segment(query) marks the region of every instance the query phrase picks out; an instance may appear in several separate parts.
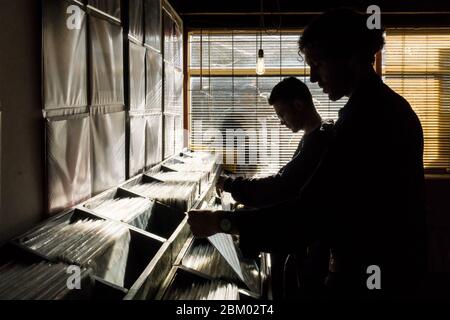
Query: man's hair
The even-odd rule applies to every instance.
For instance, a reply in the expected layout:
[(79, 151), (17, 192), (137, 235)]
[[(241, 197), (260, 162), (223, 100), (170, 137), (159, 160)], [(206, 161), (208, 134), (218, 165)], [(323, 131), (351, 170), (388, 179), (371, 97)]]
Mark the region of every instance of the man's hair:
[(312, 104), (312, 96), (306, 84), (294, 77), (289, 77), (284, 79), (280, 82), (273, 88), (270, 96), (268, 100), (269, 104), (273, 105), (280, 102), (285, 103), (291, 104), (297, 99), (308, 102), (308, 103)]
[(369, 29), (367, 26), (368, 15), (361, 14), (351, 9), (345, 8), (341, 8), (331, 10), (319, 16), (306, 27), (299, 41), (299, 50), (304, 53), (306, 48), (314, 48), (322, 57), (348, 57), (355, 53), (361, 62), (368, 63), (373, 63), (375, 54), (384, 47), (384, 28), (378, 29)]

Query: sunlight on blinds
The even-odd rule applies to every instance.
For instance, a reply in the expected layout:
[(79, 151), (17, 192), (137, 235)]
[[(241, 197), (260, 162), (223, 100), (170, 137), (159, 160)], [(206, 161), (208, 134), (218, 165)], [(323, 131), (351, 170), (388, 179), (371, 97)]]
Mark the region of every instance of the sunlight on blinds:
[(295, 76), (305, 82), (310, 89), (319, 112), (324, 119), (337, 119), (338, 111), (345, 103), (347, 99), (332, 103), (318, 86), (309, 82), (309, 67), (298, 54), (298, 41), (300, 33), (263, 34), (263, 47), (265, 55), (266, 71), (265, 76), (257, 76), (255, 69), (259, 45), (259, 33), (233, 31), (228, 33), (203, 32), (191, 33), (189, 37), (189, 97), (190, 147), (196, 149), (201, 149), (215, 144), (223, 153), (223, 160), (227, 168), (241, 174), (269, 174), (277, 171), (292, 158), (301, 138), (301, 133), (294, 134), (280, 124), (272, 108), (267, 101), (273, 87), (286, 76)]
[(398, 93), (407, 99), (419, 117), (423, 127), (425, 143), (424, 154), (424, 163), (426, 169), (450, 169), (450, 29), (440, 29), (436, 30), (424, 29), (387, 29), (386, 46), (384, 52), (384, 73), (386, 83)]

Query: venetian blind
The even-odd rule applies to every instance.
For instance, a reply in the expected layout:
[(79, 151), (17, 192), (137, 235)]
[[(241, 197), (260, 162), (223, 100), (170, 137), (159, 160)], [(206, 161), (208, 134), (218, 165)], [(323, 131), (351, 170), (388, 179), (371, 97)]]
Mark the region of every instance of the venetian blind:
[(398, 93), (407, 99), (419, 117), (423, 126), (425, 144), (424, 149), (424, 165), (426, 169), (448, 171), (450, 167), (450, 29), (388, 29), (386, 35), (386, 44), (383, 57), (383, 71), (386, 83)]
[(273, 34), (262, 33), (262, 45), (265, 55), (266, 73), (261, 76), (256, 75), (255, 69), (261, 36), (259, 32), (237, 31), (217, 32), (203, 31), (189, 33), (189, 70), (188, 74), (189, 98), (190, 147), (194, 149), (221, 149), (225, 166), (239, 174), (267, 174), (275, 172), (283, 165), (290, 160), (298, 145), (302, 132), (294, 134), (286, 128), (280, 125), (279, 121), (267, 100), (273, 87), (286, 76), (295, 76), (305, 82), (310, 89), (319, 112), (324, 119), (337, 119), (338, 111), (345, 103), (347, 99), (343, 99), (337, 102), (331, 102), (318, 86), (309, 82), (309, 68), (302, 57), (298, 56), (298, 46), (299, 32), (285, 32)]

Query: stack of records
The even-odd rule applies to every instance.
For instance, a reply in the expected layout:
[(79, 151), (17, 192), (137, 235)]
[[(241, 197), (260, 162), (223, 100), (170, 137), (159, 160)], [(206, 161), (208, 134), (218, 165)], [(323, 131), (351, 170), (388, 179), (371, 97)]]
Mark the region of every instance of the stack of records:
[(214, 163), (204, 163), (197, 161), (194, 160), (187, 162), (183, 159), (183, 163), (179, 162), (173, 162), (165, 164), (163, 165), (170, 169), (175, 171), (182, 172), (200, 172), (207, 173), (209, 178), (209, 174), (211, 174), (214, 170)]
[(124, 280), (130, 240), (130, 230), (124, 225), (114, 221), (94, 220), (87, 219), (85, 220), (80, 220), (72, 224), (68, 222), (52, 225), (47, 225), (27, 236), (22, 242), (27, 246), (53, 260), (60, 260), (68, 263), (86, 267), (88, 266), (92, 267), (97, 275), (119, 286), (123, 286)]
[(165, 297), (166, 300), (239, 300), (239, 294), (238, 287), (233, 284), (229, 284), (219, 281), (204, 281), (200, 282), (194, 282), (189, 286), (178, 288), (173, 288), (169, 291)]
[(198, 243), (194, 244), (187, 254), (183, 259), (182, 264), (186, 267), (196, 270), (209, 276), (214, 278), (227, 280), (234, 281), (238, 280), (235, 273), (216, 249), (210, 244), (208, 242), (204, 243)]
[(207, 185), (208, 181), (208, 174), (204, 172), (159, 172), (152, 175), (152, 177), (158, 180), (163, 182), (178, 183), (195, 183), (199, 185), (199, 193)]
[[(79, 269), (79, 279), (72, 279), (72, 274), (68, 265), (60, 263), (54, 264), (44, 262), (31, 265), (24, 265), (11, 261), (0, 266), (0, 300), (58, 300), (65, 299), (73, 293), (75, 289), (80, 290), (87, 291), (87, 289), (81, 287), (81, 280), (90, 276), (92, 272), (90, 269), (82, 268)], [(83, 287), (87, 283), (83, 280)]]
[(153, 183), (138, 184), (129, 188), (129, 190), (138, 194), (143, 195), (151, 199), (156, 200), (178, 210), (185, 212), (190, 210), (197, 196), (198, 191), (196, 183), (174, 183), (169, 182), (165, 183), (161, 182), (151, 182)]
[(96, 207), (91, 209), (96, 213), (105, 217), (107, 217), (113, 220), (121, 221), (127, 223), (143, 230), (146, 230), (148, 222), (151, 216), (154, 202), (151, 201), (145, 198), (133, 197), (131, 198), (125, 198), (109, 199), (102, 202)]
[(218, 162), (217, 160), (217, 156), (215, 154), (208, 152), (200, 152), (184, 151), (180, 157), (178, 157), (184, 161), (187, 158), (191, 158), (197, 160), (199, 160), (205, 163), (212, 163), (214, 164)]
[(175, 160), (181, 161), (188, 164), (191, 163), (200, 163), (204, 165), (209, 170), (213, 171), (215, 167), (216, 163), (216, 158), (212, 155), (207, 155), (203, 156), (193, 156), (195, 157), (187, 156), (182, 156), (174, 157)]
[(241, 254), (231, 235), (227, 234), (220, 233), (210, 237), (208, 239), (212, 244), (216, 248), (231, 267), (242, 282), (247, 286), (249, 290), (255, 293), (260, 294), (260, 284), (259, 271), (255, 263), (249, 264), (248, 262), (244, 262)]

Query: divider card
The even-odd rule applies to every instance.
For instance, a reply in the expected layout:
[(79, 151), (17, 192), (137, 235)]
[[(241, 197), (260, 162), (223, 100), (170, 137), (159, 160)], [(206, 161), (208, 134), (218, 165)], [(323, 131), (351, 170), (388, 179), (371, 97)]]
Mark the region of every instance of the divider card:
[(208, 238), (212, 245), (217, 249), (227, 262), (233, 269), (239, 277), (244, 283), (248, 285), (245, 280), (240, 262), (238, 255), (232, 236), (228, 234), (221, 233), (212, 236)]

